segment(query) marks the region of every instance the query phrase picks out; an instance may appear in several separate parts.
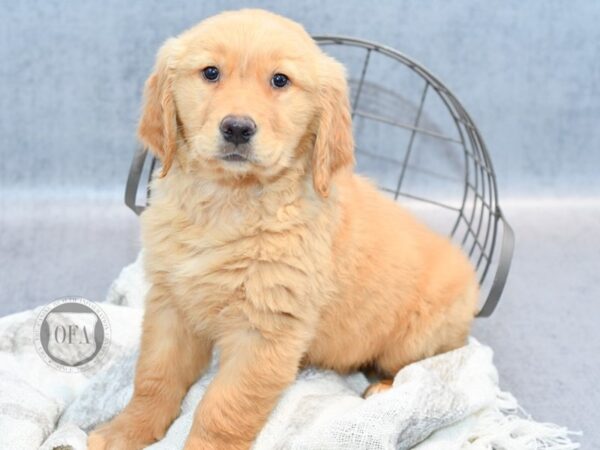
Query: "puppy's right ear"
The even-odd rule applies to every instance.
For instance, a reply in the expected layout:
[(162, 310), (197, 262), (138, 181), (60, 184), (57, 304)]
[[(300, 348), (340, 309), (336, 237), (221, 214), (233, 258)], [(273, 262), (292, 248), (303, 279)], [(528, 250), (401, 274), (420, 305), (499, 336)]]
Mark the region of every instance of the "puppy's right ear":
[(158, 53), (155, 68), (145, 84), (143, 109), (138, 128), (138, 136), (144, 145), (152, 151), (162, 161), (162, 170), (161, 177), (166, 175), (172, 164), (176, 149), (177, 127), (176, 109), (173, 97), (172, 85), (174, 74), (174, 61), (176, 57), (175, 53), (177, 45), (177, 39), (169, 39), (161, 48)]

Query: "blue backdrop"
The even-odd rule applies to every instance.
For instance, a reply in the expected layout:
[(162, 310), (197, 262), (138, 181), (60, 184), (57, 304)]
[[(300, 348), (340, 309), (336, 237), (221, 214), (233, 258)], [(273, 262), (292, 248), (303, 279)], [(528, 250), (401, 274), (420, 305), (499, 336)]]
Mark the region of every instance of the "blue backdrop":
[(585, 0), (524, 2), (520, 1), (382, 1), (373, 3), (354, 0), (329, 2), (324, 0), (243, 2), (237, 1), (42, 1), (3, 2), (0, 22), (0, 187), (92, 191), (121, 189), (132, 150), (143, 82), (152, 67), (156, 50), (162, 42), (205, 17), (225, 9), (254, 6), (270, 9), (302, 22), (311, 33), (344, 34), (377, 41), (397, 48), (426, 65), (458, 95), (480, 128), (493, 156), (503, 195), (585, 196), (600, 193), (600, 183), (597, 176), (600, 158), (600, 3)]

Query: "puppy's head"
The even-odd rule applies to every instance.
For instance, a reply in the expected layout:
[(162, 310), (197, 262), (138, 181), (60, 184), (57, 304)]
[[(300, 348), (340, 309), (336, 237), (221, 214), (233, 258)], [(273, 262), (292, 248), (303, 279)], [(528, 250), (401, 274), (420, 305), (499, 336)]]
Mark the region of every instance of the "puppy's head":
[(224, 180), (255, 179), (265, 181), (304, 161), (312, 174), (315, 190), (323, 196), (328, 194), (330, 177), (336, 170), (353, 163), (353, 143), (345, 72), (341, 65), (323, 53), (299, 24), (259, 9), (224, 13), (206, 20), (178, 37), (167, 41), (159, 51), (154, 72), (146, 83), (145, 102), (139, 128), (140, 139), (162, 160), (164, 176), (175, 161), (187, 170), (208, 172)]

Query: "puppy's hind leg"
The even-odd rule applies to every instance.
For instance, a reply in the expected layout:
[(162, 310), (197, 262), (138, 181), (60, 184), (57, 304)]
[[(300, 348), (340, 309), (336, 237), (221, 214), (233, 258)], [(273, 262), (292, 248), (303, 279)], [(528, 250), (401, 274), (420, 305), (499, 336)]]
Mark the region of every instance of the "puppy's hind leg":
[[(457, 323), (444, 324), (438, 328), (435, 333), (422, 333), (403, 334), (402, 339), (390, 340), (387, 348), (376, 361), (376, 367), (379, 372), (393, 378), (403, 367), (426, 358), (458, 348), (466, 344), (469, 331), (469, 320), (457, 321)], [(363, 394), (364, 399), (377, 393), (389, 390), (392, 386), (393, 380), (389, 379), (384, 379), (370, 385)]]
[(365, 389), (362, 395), (365, 399), (375, 394), (387, 391), (391, 388), (393, 383), (393, 379), (383, 379), (373, 383)]
[(150, 291), (144, 318), (141, 348), (135, 375), (133, 396), (126, 408), (114, 419), (98, 428), (89, 436), (88, 445), (89, 450), (129, 450), (142, 448), (161, 438), (171, 423), (179, 413), (181, 401), (190, 386), (209, 363), (212, 353), (211, 343), (192, 334), (181, 319), (179, 312), (165, 301), (166, 292), (154, 286)]

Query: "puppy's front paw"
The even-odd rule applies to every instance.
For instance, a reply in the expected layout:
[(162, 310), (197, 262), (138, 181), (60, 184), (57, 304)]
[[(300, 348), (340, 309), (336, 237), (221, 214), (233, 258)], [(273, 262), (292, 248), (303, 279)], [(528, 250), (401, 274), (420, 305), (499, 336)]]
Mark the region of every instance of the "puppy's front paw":
[(386, 379), (372, 384), (363, 392), (362, 397), (366, 399), (372, 395), (379, 393), (384, 392), (392, 388), (393, 380)]
[(128, 440), (127, 436), (119, 433), (115, 433), (110, 431), (96, 430), (88, 436), (87, 446), (88, 444), (88, 450), (136, 450), (143, 447), (135, 445), (137, 444)]
[(184, 450), (221, 450), (225, 449), (230, 450), (249, 450), (252, 445), (251, 441), (247, 441), (230, 436), (228, 439), (223, 436), (219, 438), (210, 438), (208, 434), (202, 434), (192, 431), (185, 442)]
[(141, 449), (152, 443), (155, 439), (146, 437), (139, 430), (135, 428), (135, 425), (128, 427), (117, 418), (116, 419), (101, 426), (96, 429), (89, 435), (87, 443), (88, 445), (88, 450), (136, 450)]
[(216, 450), (219, 448), (208, 440), (195, 436), (189, 435), (185, 443), (184, 450)]

